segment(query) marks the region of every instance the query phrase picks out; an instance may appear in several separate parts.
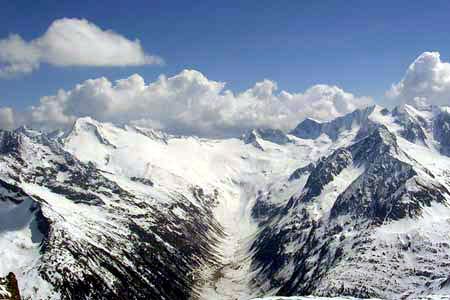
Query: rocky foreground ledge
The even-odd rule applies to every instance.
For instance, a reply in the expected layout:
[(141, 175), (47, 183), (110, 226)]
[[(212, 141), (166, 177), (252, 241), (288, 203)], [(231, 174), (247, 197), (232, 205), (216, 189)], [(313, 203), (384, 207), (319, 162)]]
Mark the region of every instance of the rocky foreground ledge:
[(21, 300), (20, 294), (17, 281), (15, 276), (14, 273), (10, 273), (5, 277), (0, 277), (0, 300)]

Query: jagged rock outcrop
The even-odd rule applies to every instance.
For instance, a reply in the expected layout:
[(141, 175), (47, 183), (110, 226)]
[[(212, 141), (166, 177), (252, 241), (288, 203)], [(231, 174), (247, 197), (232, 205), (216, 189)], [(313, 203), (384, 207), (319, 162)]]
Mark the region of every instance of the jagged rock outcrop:
[(291, 181), (301, 178), (303, 175), (311, 173), (315, 168), (315, 165), (312, 163), (309, 164), (303, 167), (298, 168), (290, 175), (288, 180)]
[(251, 144), (261, 150), (265, 150), (259, 141), (259, 139), (271, 142), (276, 144), (283, 145), (291, 142), (291, 140), (285, 133), (278, 129), (254, 129), (244, 134), (243, 139), (245, 144)]
[[(66, 151), (57, 143), (49, 145), (42, 136), (30, 137), (19, 131), (11, 132), (1, 131), (0, 180), (0, 211), (20, 206), (25, 219), (16, 221), (12, 214), (9, 223), (2, 219), (0, 229), (13, 230), (27, 226), (28, 222), (35, 222), (42, 238), (32, 244), (39, 253), (39, 260), (32, 260), (36, 265), (26, 267), (40, 280), (48, 283), (48, 291), (40, 289), (26, 291), (27, 297), (34, 299), (47, 298), (43, 295), (55, 295), (59, 299), (187, 299), (198, 294), (196, 281), (202, 277), (193, 275), (202, 264), (214, 265), (217, 261), (215, 245), (222, 234), (221, 226), (215, 219), (212, 211), (217, 203), (217, 194), (204, 192), (201, 187), (186, 184), (184, 191), (173, 190), (168, 193), (154, 191), (153, 182), (132, 175), (126, 185), (111, 174), (97, 168), (93, 162), (84, 163)], [(105, 147), (114, 148), (102, 138), (99, 143)], [(92, 132), (90, 128), (78, 129), (77, 135), (82, 130)], [(166, 198), (158, 203), (157, 196)], [(29, 213), (24, 205), (29, 205)], [(98, 132), (93, 132), (98, 139)]]
[(445, 155), (450, 156), (450, 114), (448, 109), (439, 109), (435, 118), (433, 125), (433, 133), (436, 140), (440, 142), (440, 151)]
[(424, 117), (419, 114), (417, 114), (415, 109), (408, 105), (402, 105), (404, 106), (396, 107), (392, 112), (392, 116), (396, 118), (396, 123), (400, 125), (402, 129), (400, 133), (402, 137), (403, 137), (409, 141), (415, 143), (415, 142), (426, 143), (426, 130), (430, 125), (428, 121)]
[[(352, 144), (344, 148), (339, 148), (329, 155), (318, 160), (313, 169), (300, 169), (296, 177), (307, 176), (306, 184), (301, 187), (302, 192), (287, 199), (285, 204), (272, 207), (266, 218), (259, 217), (263, 227), (251, 248), (254, 260), (253, 269), (258, 271), (253, 282), (254, 287), (264, 288), (269, 287), (279, 295), (302, 295), (341, 296), (393, 298), (407, 297), (416, 293), (410, 291), (413, 285), (425, 284), (427, 277), (429, 285), (440, 284), (439, 273), (450, 271), (450, 259), (441, 252), (441, 243), (433, 244), (426, 235), (415, 240), (408, 235), (398, 235), (398, 239), (385, 240), (377, 235), (378, 229), (398, 220), (421, 219), (425, 211), (436, 205), (448, 206), (450, 193), (444, 181), (438, 180), (435, 174), (417, 161), (421, 157), (413, 157), (399, 146), (398, 137), (385, 126), (372, 121), (370, 128), (362, 124)], [(414, 268), (426, 268), (428, 261), (424, 257), (444, 259), (445, 263), (424, 275), (405, 263), (409, 251), (413, 251), (421, 262)], [(411, 138), (402, 131), (398, 132), (402, 138), (423, 144), (420, 135)], [(270, 208), (270, 202), (262, 198), (256, 203)], [(387, 274), (393, 279), (389, 282), (381, 280)], [(397, 123), (408, 128), (411, 123)], [(398, 246), (399, 251), (388, 248)], [(368, 276), (371, 284), (365, 284)]]
[(14, 274), (15, 273), (9, 273), (6, 277), (0, 278), (0, 299), (3, 300), (21, 300), (20, 293), (18, 286), (17, 280)]
[(326, 134), (331, 140), (336, 140), (341, 132), (352, 129), (353, 126), (359, 126), (367, 124), (369, 115), (373, 112), (376, 107), (372, 106), (365, 109), (358, 109), (351, 113), (346, 115), (327, 122), (321, 122), (308, 118), (299, 124), (289, 133), (300, 138), (307, 139), (314, 139), (318, 138), (322, 134)]

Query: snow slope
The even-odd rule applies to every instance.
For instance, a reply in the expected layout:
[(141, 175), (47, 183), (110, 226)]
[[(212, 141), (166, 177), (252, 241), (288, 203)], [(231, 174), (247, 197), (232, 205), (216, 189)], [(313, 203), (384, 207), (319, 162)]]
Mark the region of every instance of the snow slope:
[[(192, 137), (171, 137), (162, 142), (158, 139), (154, 139), (130, 128), (121, 129), (109, 124), (101, 124), (89, 118), (77, 120), (72, 132), (64, 140), (65, 149), (85, 162), (94, 162), (98, 168), (108, 173), (108, 178), (118, 181), (126, 177), (138, 177), (151, 179), (166, 189), (178, 189), (177, 184), (188, 178), (190, 183), (200, 186), (210, 193), (217, 191), (219, 196), (218, 204), (214, 210), (215, 217), (221, 226), (225, 236), (216, 248), (221, 258), (221, 267), (208, 266), (202, 270), (202, 277), (207, 277), (200, 296), (206, 299), (228, 299), (237, 295), (241, 297), (251, 297), (248, 285), (250, 266), (248, 251), (249, 244), (257, 230), (257, 224), (251, 219), (251, 211), (258, 193), (262, 191), (271, 180), (288, 176), (300, 161), (319, 156), (331, 146), (331, 141), (325, 138), (317, 141), (304, 141), (292, 137), (292, 143), (285, 145), (277, 144), (257, 137), (257, 142), (263, 149), (238, 139), (216, 140), (209, 140)], [(86, 146), (94, 144), (96, 151)]]

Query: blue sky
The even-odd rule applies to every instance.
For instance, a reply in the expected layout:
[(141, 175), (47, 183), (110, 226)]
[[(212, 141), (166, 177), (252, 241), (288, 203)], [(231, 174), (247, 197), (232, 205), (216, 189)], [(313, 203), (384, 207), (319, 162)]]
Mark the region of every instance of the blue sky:
[(241, 90), (264, 78), (275, 80), (284, 89), (299, 91), (315, 83), (336, 84), (356, 94), (381, 97), (390, 84), (400, 79), (408, 65), (423, 51), (438, 50), (445, 58), (450, 51), (450, 41), (448, 37), (450, 1), (435, 1), (428, 3), (420, 1), (304, 1), (194, 1), (101, 1), (2, 1), (0, 13), (0, 37), (5, 37), (10, 33), (17, 33), (27, 40), (42, 35), (53, 20), (63, 17), (85, 18), (102, 28), (111, 29), (129, 38), (140, 38), (143, 48), (166, 59), (166, 66), (150, 66), (127, 68), (56, 67), (45, 66), (33, 74), (16, 79), (0, 81), (0, 102), (16, 107), (34, 102), (41, 96), (53, 93), (59, 88), (69, 88), (85, 79), (103, 76), (113, 79), (120, 78), (136, 72), (148, 80), (155, 79), (159, 73), (174, 74), (185, 68), (196, 68), (212, 79), (226, 82), (234, 90)]
[(200, 70), (208, 79), (226, 82), (228, 88), (234, 91), (243, 91), (265, 78), (275, 81), (280, 89), (300, 93), (312, 85), (320, 83), (338, 86), (358, 96), (370, 96), (380, 101), (387, 89), (402, 78), (408, 66), (424, 51), (439, 51), (444, 61), (450, 56), (450, 41), (448, 37), (450, 1), (435, 1), (427, 3), (420, 1), (207, 1), (12, 1), (2, 0), (0, 13), (0, 40), (12, 33), (18, 34), (26, 41), (42, 36), (53, 21), (65, 17), (86, 19), (103, 29), (111, 29), (130, 40), (139, 39), (145, 52), (162, 56), (166, 63), (161, 66), (154, 65), (119, 67), (93, 67), (89, 66), (59, 67), (43, 63), (39, 69), (29, 74), (10, 79), (0, 79), (0, 106), (7, 106), (18, 109), (37, 103), (41, 96), (54, 94), (61, 88), (68, 90), (87, 79), (105, 76), (112, 81), (138, 73), (148, 82), (156, 79), (160, 73), (172, 76), (184, 69)]

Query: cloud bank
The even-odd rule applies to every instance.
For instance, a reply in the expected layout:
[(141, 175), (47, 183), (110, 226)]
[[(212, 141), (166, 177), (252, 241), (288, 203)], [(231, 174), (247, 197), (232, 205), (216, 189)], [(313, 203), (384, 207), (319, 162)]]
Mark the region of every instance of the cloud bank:
[(0, 107), (0, 128), (9, 129), (13, 129), (15, 126), (15, 122), (14, 113), (12, 109), (7, 107), (3, 108)]
[(46, 63), (57, 66), (129, 66), (159, 64), (164, 63), (161, 58), (144, 52), (139, 40), (131, 40), (110, 30), (104, 30), (83, 19), (74, 19), (64, 18), (53, 22), (42, 36), (30, 41), (26, 41), (20, 36), (14, 33), (5, 39), (0, 39), (0, 77), (6, 78), (29, 73), (39, 68), (41, 63)]
[[(48, 130), (71, 126), (77, 117), (90, 116), (98, 120), (122, 124), (130, 123), (159, 128), (176, 134), (194, 134), (202, 136), (227, 136), (239, 134), (250, 128), (261, 127), (279, 128), (285, 130), (293, 128), (305, 117), (311, 117), (321, 120), (328, 120), (352, 111), (371, 102), (369, 97), (357, 97), (335, 86), (316, 85), (308, 89), (303, 93), (292, 93), (285, 91), (279, 91), (275, 82), (267, 80), (256, 83), (252, 88), (236, 94), (225, 88), (225, 83), (211, 80), (198, 71), (186, 70), (172, 77), (161, 76), (155, 81), (147, 84), (142, 77), (136, 74), (113, 83), (106, 78), (91, 79), (77, 85), (71, 90), (60, 90), (54, 95), (43, 97), (36, 106), (30, 107), (22, 118), (30, 125)], [(16, 120), (13, 124), (21, 123)]]
[(430, 104), (435, 105), (450, 105), (450, 63), (441, 61), (439, 52), (424, 52), (410, 65), (401, 81), (393, 85), (390, 90), (386, 93), (386, 98), (394, 104), (401, 104), (405, 103), (417, 106), (421, 106)]
[[(20, 112), (14, 111), (10, 108), (0, 108), (0, 128), (13, 128), (23, 124), (46, 130), (61, 128), (69, 128), (78, 117), (90, 116), (100, 121), (122, 124), (131, 124), (162, 129), (169, 132), (179, 134), (195, 134), (201, 136), (234, 136), (252, 128), (275, 128), (286, 130), (293, 128), (307, 116), (320, 120), (329, 120), (370, 104), (373, 100), (368, 97), (358, 97), (335, 86), (323, 85), (315, 85), (300, 93), (279, 90), (276, 83), (267, 79), (242, 92), (236, 93), (225, 88), (225, 83), (211, 80), (196, 70), (185, 70), (170, 78), (162, 75), (154, 82), (146, 83), (142, 77), (136, 74), (124, 79), (113, 82), (104, 77), (85, 81), (68, 90), (59, 90), (56, 94), (42, 97), (37, 104)], [(450, 105), (450, 63), (442, 62), (438, 52), (424, 52), (408, 68), (403, 78), (386, 92), (386, 97), (394, 105), (406, 103), (418, 106), (431, 104), (438, 105)]]

